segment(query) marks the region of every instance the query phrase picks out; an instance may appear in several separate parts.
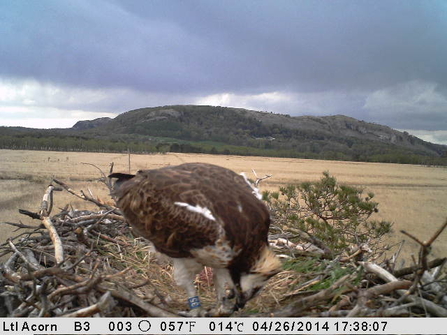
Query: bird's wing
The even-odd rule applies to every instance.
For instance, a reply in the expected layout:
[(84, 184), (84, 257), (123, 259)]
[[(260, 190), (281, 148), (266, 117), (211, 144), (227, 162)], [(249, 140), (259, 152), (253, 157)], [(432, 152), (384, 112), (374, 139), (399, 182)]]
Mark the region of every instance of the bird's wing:
[[(173, 169), (160, 169), (140, 172), (132, 179), (122, 184), (120, 188), (116, 193), (118, 197), (118, 204), (130, 224), (138, 234), (152, 241), (158, 250), (172, 257), (191, 257), (190, 250), (203, 248), (204, 246), (211, 245), (219, 238), (220, 227), (212, 217), (203, 213), (207, 208), (207, 201), (200, 192), (190, 176), (190, 172)], [(204, 209), (201, 213), (200, 208)]]
[(195, 172), (194, 174), (200, 181), (200, 192), (203, 197), (211, 201), (210, 208), (215, 216), (223, 226), (226, 238), (229, 242), (234, 254), (231, 261), (227, 266), (234, 277), (233, 280), (238, 281), (238, 277), (241, 273), (250, 271), (251, 268), (259, 254), (260, 250), (268, 244), (268, 233), (270, 222), (270, 216), (267, 208), (263, 202), (259, 199), (252, 185), (250, 185), (244, 176), (237, 174), (230, 170), (217, 166), (197, 163), (199, 164), (185, 164), (179, 167)]
[(214, 245), (218, 239), (225, 238), (233, 248), (243, 250), (257, 249), (260, 242), (266, 243), (269, 223), (269, 215), (265, 205), (252, 194), (252, 190), (243, 177), (229, 170), (217, 166), (196, 163), (140, 172), (132, 179), (122, 184), (120, 188), (116, 193), (119, 198), (118, 204), (129, 222), (139, 234), (151, 240), (158, 250), (172, 257), (190, 257), (190, 250), (203, 248), (210, 245)]
[(218, 166), (200, 163), (179, 165), (179, 169), (184, 169), (191, 172), (193, 177), (200, 186), (198, 186), (195, 193), (198, 203), (208, 207), (219, 222), (223, 225), (226, 235), (233, 245), (248, 247), (257, 241), (267, 241), (267, 237), (270, 221), (269, 213), (264, 203), (258, 199), (253, 193), (253, 188), (249, 185), (244, 177), (230, 170)]

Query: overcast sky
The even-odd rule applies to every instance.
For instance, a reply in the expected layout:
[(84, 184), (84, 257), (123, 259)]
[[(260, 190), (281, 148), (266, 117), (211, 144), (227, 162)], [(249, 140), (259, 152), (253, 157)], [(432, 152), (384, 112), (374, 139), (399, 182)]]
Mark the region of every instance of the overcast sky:
[(293, 115), (328, 115), (341, 114), (407, 131), (429, 141), (447, 144), (447, 1), (377, 0), (328, 1), (236, 0), (175, 1), (101, 0), (0, 0), (0, 125), (16, 125), (41, 128), (70, 127), (77, 121), (105, 116), (113, 117), (123, 112), (142, 107), (175, 104), (202, 104), (239, 107)]

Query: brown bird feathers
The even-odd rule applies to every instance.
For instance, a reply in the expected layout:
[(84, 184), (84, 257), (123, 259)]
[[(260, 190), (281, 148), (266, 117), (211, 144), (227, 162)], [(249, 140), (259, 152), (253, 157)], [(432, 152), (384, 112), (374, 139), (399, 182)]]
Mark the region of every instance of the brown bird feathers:
[[(280, 262), (268, 248), (267, 236), (270, 222), (269, 212), (264, 204), (259, 198), (259, 194), (243, 175), (239, 175), (232, 171), (218, 166), (201, 163), (189, 163), (176, 166), (151, 170), (139, 171), (135, 176), (131, 175), (115, 173), (108, 177), (117, 178), (114, 194), (117, 198), (117, 204), (136, 233), (150, 240), (159, 251), (175, 259), (174, 265), (178, 267), (176, 281), (186, 289), (190, 298), (195, 298), (195, 290), (191, 286), (197, 271), (204, 265), (226, 271), (215, 271), (215, 281), (221, 282), (220, 288), (216, 286), (219, 301), (215, 314), (227, 314), (240, 307), (256, 293), (269, 278), (280, 270)], [(226, 287), (233, 291), (229, 297), (224, 293)], [(234, 304), (228, 303), (232, 296), (237, 297)], [(192, 315), (202, 315), (199, 307)]]

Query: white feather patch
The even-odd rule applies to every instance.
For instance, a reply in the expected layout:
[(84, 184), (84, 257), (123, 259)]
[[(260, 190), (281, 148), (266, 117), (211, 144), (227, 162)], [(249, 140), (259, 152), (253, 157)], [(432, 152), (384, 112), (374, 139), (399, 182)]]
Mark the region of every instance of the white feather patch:
[(182, 202), (175, 202), (175, 205), (182, 207), (184, 207), (189, 211), (201, 214), (208, 219), (214, 221), (216, 221), (215, 217), (213, 215), (209, 209), (205, 207), (201, 207), (200, 205), (196, 205), (194, 206), (190, 204)]
[(253, 192), (252, 193), (260, 200), (262, 200), (262, 196), (258, 188), (257, 188), (251, 183), (250, 182), (244, 172), (240, 173), (240, 174), (244, 179), (248, 185), (252, 188)]

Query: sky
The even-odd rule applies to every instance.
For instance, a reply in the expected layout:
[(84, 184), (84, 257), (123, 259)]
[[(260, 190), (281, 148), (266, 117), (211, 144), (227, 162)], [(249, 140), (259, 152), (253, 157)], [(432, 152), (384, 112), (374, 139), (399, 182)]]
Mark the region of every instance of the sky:
[(406, 131), (428, 141), (447, 145), (447, 0), (268, 0), (94, 0), (0, 0), (0, 126), (20, 126), (38, 128), (69, 128), (78, 121), (107, 116), (112, 117), (131, 109), (176, 104), (199, 104), (238, 107), (297, 116), (306, 115), (324, 116), (340, 114)]

